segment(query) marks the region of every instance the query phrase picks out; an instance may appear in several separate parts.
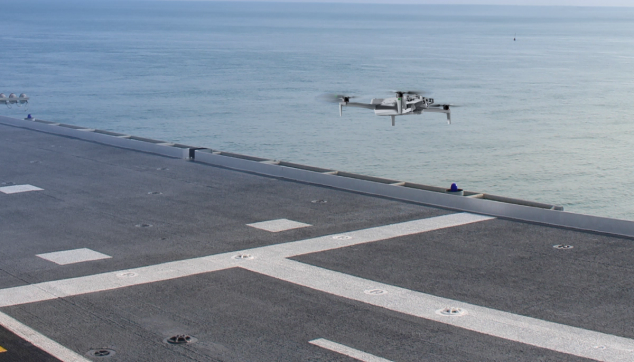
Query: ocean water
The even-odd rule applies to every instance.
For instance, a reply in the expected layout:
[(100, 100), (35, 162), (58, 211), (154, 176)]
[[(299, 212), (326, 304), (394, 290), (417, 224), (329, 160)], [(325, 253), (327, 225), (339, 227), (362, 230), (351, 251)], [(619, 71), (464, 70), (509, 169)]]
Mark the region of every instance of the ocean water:
[[(0, 93), (26, 93), (32, 97), (28, 112), (38, 118), (228, 151), (438, 186), (448, 186), (454, 181), (463, 189), (563, 205), (567, 211), (634, 220), (634, 8), (325, 4), (159, 1), (0, 1)], [(435, 100), (462, 106), (453, 109), (451, 126), (442, 114), (399, 117), (393, 128), (388, 117), (376, 117), (370, 110), (347, 108), (340, 119), (337, 105), (318, 102), (316, 97), (327, 92), (354, 94), (362, 101), (390, 96), (389, 89), (421, 89), (430, 92)], [(25, 117), (24, 108), (0, 108), (2, 116)]]

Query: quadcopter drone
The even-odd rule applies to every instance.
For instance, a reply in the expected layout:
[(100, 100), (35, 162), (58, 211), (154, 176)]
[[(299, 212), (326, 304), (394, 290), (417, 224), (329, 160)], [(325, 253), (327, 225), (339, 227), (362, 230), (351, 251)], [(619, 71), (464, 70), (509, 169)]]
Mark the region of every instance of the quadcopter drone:
[(424, 92), (416, 91), (392, 91), (397, 96), (390, 98), (381, 99), (375, 98), (371, 100), (370, 104), (354, 102), (349, 101), (355, 96), (335, 95), (328, 95), (327, 100), (339, 103), (340, 116), (342, 116), (343, 106), (365, 108), (374, 110), (376, 116), (390, 116), (392, 121), (392, 126), (395, 126), (395, 116), (419, 114), (426, 112), (446, 113), (448, 125), (451, 123), (450, 110), (450, 104), (436, 104), (432, 98), (427, 98), (418, 94)]

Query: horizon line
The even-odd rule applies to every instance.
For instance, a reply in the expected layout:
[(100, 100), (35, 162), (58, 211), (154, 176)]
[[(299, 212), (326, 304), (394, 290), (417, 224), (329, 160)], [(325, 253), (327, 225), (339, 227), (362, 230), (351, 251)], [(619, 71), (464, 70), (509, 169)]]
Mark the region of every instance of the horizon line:
[[(398, 0), (394, 1), (384, 0), (288, 0), (140, 0), (143, 1), (170, 1), (213, 2), (236, 2), (281, 3), (316, 4), (339, 4), (394, 5), (451, 5), (484, 6), (506, 6), (529, 7), (562, 7), (593, 8), (591, 7), (603, 8), (607, 7), (612, 8), (620, 7), (625, 8), (629, 8), (634, 7), (633, 2), (626, 0), (613, 0), (609, 3), (605, 5), (605, 0), (600, 2), (596, 0), (560, 0), (557, 4), (550, 0), (520, 0), (520, 3), (513, 1), (515, 3), (506, 3), (513, 0), (496, 0), (492, 1), (472, 0), (452, 0), (440, 2), (437, 0)], [(110, 0), (114, 2), (120, 0)]]

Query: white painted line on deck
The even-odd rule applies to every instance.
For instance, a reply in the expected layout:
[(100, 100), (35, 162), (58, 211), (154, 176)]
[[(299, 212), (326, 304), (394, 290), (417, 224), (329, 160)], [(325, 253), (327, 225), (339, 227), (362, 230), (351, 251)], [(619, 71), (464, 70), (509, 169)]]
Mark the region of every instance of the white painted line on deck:
[[(349, 239), (333, 239), (333, 235), (251, 249), (165, 263), (149, 266), (61, 280), (40, 283), (4, 289), (0, 289), (0, 307), (10, 306), (114, 289), (141, 284), (156, 282), (235, 267), (255, 262), (259, 259), (275, 262), (282, 262), (284, 258), (307, 253), (327, 250), (423, 232), (480, 221), (489, 220), (493, 218), (478, 215), (461, 213), (447, 215), (354, 231), (346, 234), (353, 236)], [(249, 255), (249, 258), (233, 258), (237, 255)]]
[[(604, 361), (617, 361), (630, 362), (634, 360), (634, 340), (509, 313), (410, 290), (286, 259), (265, 261), (258, 259), (256, 263), (243, 264), (243, 268), (301, 286), (405, 314), (450, 325), (512, 341), (531, 345), (572, 355)], [(436, 312), (443, 308), (456, 307), (468, 312), (460, 316), (444, 315)], [(382, 290), (386, 293), (367, 293), (368, 290)], [(598, 345), (606, 348), (597, 349)]]
[(466, 213), (455, 213), (446, 215), (382, 226), (348, 232), (344, 234), (328, 235), (320, 237), (250, 249), (243, 252), (256, 256), (263, 255), (271, 257), (278, 257), (286, 258), (311, 253), (318, 252), (388, 239), (426, 232), (494, 219), (493, 217), (479, 215)]
[(227, 253), (210, 256), (164, 263), (150, 266), (121, 270), (86, 276), (40, 283), (4, 289), (0, 289), (0, 307), (24, 304), (83, 294), (112, 290), (125, 287), (162, 281), (221, 270), (237, 266), (241, 262), (230, 257), (236, 253)]
[(271, 232), (279, 232), (299, 228), (308, 227), (312, 225), (303, 223), (290, 220), (286, 219), (277, 219), (273, 220), (247, 224), (247, 226)]
[[(178, 278), (235, 267), (240, 267), (295, 284), (334, 295), (402, 313), (509, 340), (581, 357), (605, 361), (623, 361), (631, 362), (634, 358), (634, 340), (523, 316), (426, 294), (309, 265), (287, 259), (293, 256), (338, 248), (488, 220), (493, 218), (466, 213), (456, 213), (447, 215), (349, 232), (345, 233), (350, 238), (333, 238), (333, 235), (233, 252), (87, 276), (28, 285), (0, 290), (0, 307), (15, 305), (102, 291)], [(467, 311), (462, 315), (445, 315), (436, 312), (447, 307), (454, 307)], [(237, 255), (248, 255), (254, 258), (233, 258)]]
[(322, 338), (309, 341), (309, 343), (323, 348), (337, 353), (351, 357), (360, 361), (367, 362), (391, 362), (391, 361), (344, 345)]
[[(292, 256), (338, 248), (488, 220), (493, 218), (466, 213), (458, 213), (344, 233), (350, 238), (333, 238), (334, 235), (209, 256), (75, 278), (41, 283), (0, 290), (0, 307), (15, 305), (102, 291), (178, 278), (235, 267), (239, 267), (312, 289), (406, 314), (509, 340), (582, 357), (606, 361), (634, 361), (634, 340), (509, 313), (422, 293), (305, 264), (287, 259)], [(459, 308), (466, 311), (463, 316), (448, 316), (436, 312), (447, 307)], [(249, 258), (233, 258), (237, 255), (249, 255)]]
[[(341, 273), (287, 259), (292, 256), (338, 248), (488, 220), (493, 218), (464, 213), (459, 213), (349, 232), (345, 234), (348, 238), (333, 238), (334, 235), (191, 259), (70, 279), (60, 280), (0, 290), (0, 307), (15, 305), (102, 291), (178, 278), (235, 267), (239, 267), (305, 287), (405, 314), (438, 322), (504, 339), (581, 357), (605, 361), (623, 361), (631, 362), (634, 358), (634, 340), (612, 335), (532, 318), (431, 295)], [(436, 312), (449, 307), (458, 308), (466, 312), (460, 315), (445, 315)], [(233, 258), (237, 255), (248, 255), (249, 257)]]
[(38, 187), (27, 184), (24, 185), (16, 185), (0, 187), (0, 192), (7, 194), (11, 194), (24, 192), (33, 191), (40, 191), (44, 189)]
[(4, 327), (25, 340), (56, 358), (62, 361), (69, 362), (90, 362), (90, 360), (63, 346), (40, 333), (5, 314), (0, 312), (0, 324)]
[(87, 248), (82, 248), (78, 249), (68, 250), (39, 254), (35, 255), (41, 258), (55, 263), (59, 265), (64, 265), (77, 263), (82, 262), (106, 259), (111, 258), (111, 256), (101, 253), (95, 251)]

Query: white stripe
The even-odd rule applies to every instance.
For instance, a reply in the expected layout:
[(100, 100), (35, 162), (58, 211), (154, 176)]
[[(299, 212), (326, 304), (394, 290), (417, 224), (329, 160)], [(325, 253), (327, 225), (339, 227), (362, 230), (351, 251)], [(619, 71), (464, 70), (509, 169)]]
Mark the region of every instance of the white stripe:
[(100, 260), (104, 259), (113, 258), (111, 256), (86, 248), (78, 248), (80, 249), (67, 250), (47, 253), (39, 254), (35, 255), (41, 258), (55, 263), (59, 265), (65, 265), (82, 262)]
[(30, 303), (83, 294), (111, 290), (136, 285), (156, 282), (216, 271), (238, 266), (239, 261), (230, 258), (237, 253), (229, 253), (172, 262), (150, 266), (92, 275), (10, 288), (0, 290), (0, 307)]
[[(490, 217), (470, 214), (450, 214), (442, 216), (377, 227), (345, 233), (353, 238), (346, 240), (333, 239), (333, 235), (245, 250), (165, 263), (156, 265), (68, 279), (46, 282), (4, 289), (0, 290), (0, 307), (36, 302), (70, 296), (115, 289), (123, 287), (156, 282), (198, 274), (216, 271), (242, 265), (247, 260), (235, 260), (230, 257), (240, 254), (251, 254), (257, 258), (281, 260), (285, 257), (289, 257), (312, 252), (321, 251), (390, 238), (418, 233), (490, 219)], [(134, 274), (134, 277), (122, 277), (121, 274)]]
[[(491, 218), (472, 214), (452, 214), (356, 231), (344, 234), (349, 238), (338, 238), (334, 235), (252, 249), (171, 262), (143, 267), (74, 278), (28, 285), (0, 290), (0, 307), (24, 304), (83, 294), (116, 289), (124, 287), (156, 282), (253, 264), (259, 264), (263, 267), (273, 265), (283, 266), (290, 261), (284, 258), (302, 254), (338, 248), (390, 238), (418, 233), (492, 219)], [(36, 346), (65, 361), (88, 361), (31, 329), (5, 315), (1, 322), (25, 327), (19, 335), (36, 336), (28, 340)], [(240, 254), (251, 254), (255, 258), (232, 258)], [(279, 277), (275, 269), (270, 275), (274, 277)], [(63, 354), (70, 352), (74, 355)]]
[(331, 235), (309, 239), (285, 243), (250, 249), (245, 251), (250, 254), (270, 257), (287, 258), (300, 255), (345, 247), (415, 234), (446, 228), (494, 219), (493, 217), (479, 215), (466, 213), (456, 213), (435, 217), (353, 231), (335, 235)]
[(24, 185), (16, 185), (0, 187), (0, 192), (7, 194), (19, 193), (23, 192), (34, 191), (40, 191), (44, 189), (30, 185), (26, 184)]
[(315, 340), (309, 341), (309, 343), (337, 353), (345, 355), (356, 359), (361, 361), (368, 362), (391, 362), (391, 361), (347, 346), (327, 340), (327, 339), (320, 338)]
[[(606, 361), (617, 361), (630, 362), (634, 360), (634, 340), (500, 311), (414, 291), (353, 276), (286, 259), (280, 260), (262, 261), (244, 264), (243, 268), (298, 285), (402, 313), (509, 340), (582, 357)], [(436, 311), (448, 307), (456, 307), (466, 310), (467, 314), (463, 316), (443, 316)], [(388, 292), (379, 294), (369, 294), (365, 291), (377, 289)]]
[[(438, 297), (360, 278), (289, 260), (285, 258), (302, 254), (327, 250), (492, 219), (491, 218), (465, 213), (459, 213), (356, 231), (339, 235), (335, 235), (191, 259), (120, 271), (42, 283), (0, 290), (0, 307), (40, 301), (69, 296), (101, 291), (177, 278), (235, 267), (240, 267), (313, 289), (407, 314), (506, 339), (577, 356), (606, 361), (634, 361), (634, 340), (522, 316)], [(467, 315), (459, 317), (438, 315), (435, 311), (447, 307), (459, 307), (468, 311)], [(238, 254), (250, 254), (253, 258), (231, 258)], [(387, 293), (367, 293), (376, 289)]]
[(58, 359), (65, 362), (90, 362), (90, 360), (61, 345), (29, 327), (25, 325), (5, 314), (0, 312), (0, 325), (1, 325), (15, 334)]

